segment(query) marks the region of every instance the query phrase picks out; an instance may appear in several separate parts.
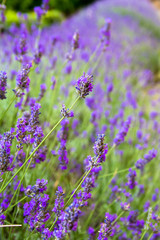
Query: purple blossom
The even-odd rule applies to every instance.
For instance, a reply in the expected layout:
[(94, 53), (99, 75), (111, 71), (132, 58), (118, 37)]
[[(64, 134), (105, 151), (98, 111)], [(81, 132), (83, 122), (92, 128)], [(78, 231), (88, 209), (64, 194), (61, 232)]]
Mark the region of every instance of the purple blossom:
[(90, 75), (84, 73), (77, 81), (76, 86), (77, 91), (80, 96), (80, 97), (84, 98), (88, 95), (89, 95), (90, 92), (92, 92), (93, 86), (92, 81), (93, 83), (93, 77), (94, 76)]
[(0, 173), (8, 171), (12, 170), (10, 168), (10, 167), (13, 160), (13, 157), (11, 155), (11, 151), (12, 141), (14, 137), (14, 129), (10, 129), (12, 130), (9, 132), (4, 133), (4, 134), (0, 140)]
[(103, 44), (104, 49), (104, 51), (106, 47), (110, 44), (111, 32), (111, 19), (110, 18), (106, 19), (106, 20), (105, 24), (101, 30), (101, 40)]
[(125, 137), (127, 134), (131, 124), (132, 119), (131, 117), (127, 117), (129, 118), (124, 122), (122, 127), (119, 131), (119, 132), (116, 136), (114, 140), (113, 139), (114, 144), (118, 145), (122, 143), (123, 142), (124, 142)]
[(5, 97), (6, 93), (7, 81), (7, 73), (4, 71), (0, 71), (0, 99), (3, 99), (1, 100), (6, 99), (6, 95)]
[(136, 179), (135, 181), (136, 177), (136, 171), (131, 169), (130, 167), (128, 176), (128, 180), (127, 184), (130, 189), (134, 189), (137, 184)]
[(67, 156), (67, 154), (68, 156), (66, 147), (68, 135), (68, 129), (69, 131), (68, 126), (69, 122), (68, 119), (63, 119), (62, 123), (61, 121), (61, 126), (62, 126), (60, 131), (58, 131), (57, 137), (60, 142), (60, 147), (58, 151), (59, 158), (58, 158), (60, 162), (60, 166), (62, 170), (68, 169), (67, 168), (67, 166), (69, 162), (69, 160)]
[(105, 217), (104, 223), (101, 223), (101, 227), (99, 231), (99, 234), (97, 239), (100, 240), (107, 240), (109, 236), (110, 237), (113, 237), (116, 233), (116, 229), (118, 225), (117, 225), (115, 221), (117, 217), (117, 215), (115, 214), (112, 215), (108, 213), (107, 214), (106, 212)]
[(54, 213), (55, 211), (56, 216), (59, 217), (60, 217), (63, 212), (64, 204), (64, 195), (62, 187), (59, 186), (57, 191), (56, 192), (57, 199), (56, 197), (54, 207), (52, 210)]
[(38, 102), (43, 98), (47, 88), (45, 83), (44, 83), (40, 85), (40, 91), (39, 95), (37, 99)]
[(20, 97), (25, 94), (23, 92), (24, 90), (29, 88), (30, 80), (29, 75), (28, 77), (30, 70), (30, 69), (32, 66), (32, 64), (28, 64), (24, 66), (22, 70), (18, 72), (16, 79), (17, 84), (17, 88), (14, 90), (13, 90), (15, 94), (18, 97)]
[(74, 112), (72, 111), (70, 111), (70, 113), (68, 108), (67, 110), (65, 104), (62, 104), (61, 115), (66, 118), (73, 117), (74, 117)]
[(47, 186), (46, 186), (48, 182), (47, 180), (43, 179), (42, 180), (38, 179), (37, 178), (36, 184), (33, 186), (29, 186), (31, 185), (27, 186), (27, 188), (25, 190), (25, 195), (32, 198), (46, 191), (47, 190)]
[(93, 148), (94, 150), (94, 152), (96, 156), (97, 159), (98, 157), (97, 162), (100, 163), (105, 161), (105, 155), (107, 154), (108, 150), (108, 145), (104, 143), (104, 139), (105, 135), (103, 134), (98, 134), (97, 140), (96, 140)]
[(33, 231), (35, 229), (39, 232), (43, 232), (44, 228), (45, 228), (45, 224), (44, 224), (50, 217), (50, 216), (47, 209), (49, 197), (47, 194), (44, 194), (44, 196), (41, 196), (39, 195), (34, 198), (31, 199), (30, 202), (24, 204), (24, 223), (28, 224), (30, 229)]

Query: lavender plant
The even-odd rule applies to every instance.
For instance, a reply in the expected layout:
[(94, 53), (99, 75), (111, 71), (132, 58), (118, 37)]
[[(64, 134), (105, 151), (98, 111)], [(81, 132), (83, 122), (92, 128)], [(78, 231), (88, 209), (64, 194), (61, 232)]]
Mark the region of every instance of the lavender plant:
[[(9, 28), (5, 22), (5, 14), (7, 7), (4, 0), (0, 7), (0, 18), (3, 23), (0, 29), (0, 126), (0, 239), (85, 239), (152, 240), (160, 238), (159, 195), (160, 190), (159, 177), (159, 151), (160, 134), (159, 92), (158, 87), (154, 85), (154, 74), (135, 53), (146, 56), (146, 49), (158, 52), (159, 40), (148, 26), (158, 26), (160, 20), (155, 16), (155, 11), (147, 0), (138, 1), (132, 0), (99, 1), (59, 24), (51, 25), (47, 27), (42, 26), (44, 16), (49, 8), (49, 0), (43, 0), (41, 6), (34, 9), (37, 16), (37, 24), (27, 25), (27, 15), (21, 14), (22, 21), (19, 27), (13, 24)], [(147, 19), (146, 22), (150, 21), (151, 25), (144, 25), (140, 19)], [(135, 11), (139, 17), (135, 18)]]

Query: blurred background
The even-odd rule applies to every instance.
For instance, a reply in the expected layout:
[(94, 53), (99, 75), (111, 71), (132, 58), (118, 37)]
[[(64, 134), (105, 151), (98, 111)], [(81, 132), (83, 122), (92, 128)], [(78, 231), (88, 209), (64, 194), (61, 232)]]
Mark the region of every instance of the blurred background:
[[(69, 15), (71, 14), (80, 8), (85, 6), (95, 1), (96, 0), (50, 0), (50, 7), (51, 9), (55, 9), (60, 11), (64, 13), (62, 14)], [(37, 1), (31, 0), (27, 0), (23, 1), (19, 0), (7, 0), (7, 8), (16, 11), (25, 12), (32, 11), (35, 6), (40, 6), (42, 2), (41, 0), (35, 0)]]

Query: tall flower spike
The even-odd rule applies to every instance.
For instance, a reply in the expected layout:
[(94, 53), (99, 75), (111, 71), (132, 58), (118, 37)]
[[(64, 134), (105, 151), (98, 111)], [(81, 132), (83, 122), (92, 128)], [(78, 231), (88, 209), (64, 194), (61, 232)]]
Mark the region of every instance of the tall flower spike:
[(72, 49), (75, 50), (79, 48), (79, 35), (78, 31), (76, 31), (73, 36), (72, 43)]
[(104, 144), (104, 139), (105, 135), (103, 134), (98, 134), (97, 141), (96, 139), (95, 144), (93, 148), (94, 150), (94, 152), (96, 156), (96, 158), (98, 158), (97, 162), (100, 163), (104, 161), (105, 159), (105, 155), (107, 154), (108, 150), (108, 145), (106, 144)]
[(57, 199), (56, 197), (54, 207), (52, 210), (54, 213), (55, 211), (56, 216), (59, 217), (60, 217), (60, 214), (61, 216), (63, 211), (64, 205), (64, 195), (63, 190), (61, 186), (58, 186), (58, 190), (56, 192)]
[(23, 69), (19, 72), (18, 73), (16, 80), (17, 84), (17, 88), (13, 90), (17, 98), (18, 97), (22, 97), (20, 96), (24, 95), (23, 91), (28, 88), (29, 88), (30, 80), (28, 76), (30, 71), (30, 69), (32, 66), (32, 64), (27, 64), (27, 65), (23, 67)]
[(101, 41), (103, 45), (104, 49), (104, 51), (109, 44), (110, 44), (111, 30), (111, 19), (109, 18), (105, 20), (107, 21), (106, 22), (104, 26), (101, 30)]
[(61, 114), (62, 116), (67, 118), (72, 117), (74, 117), (74, 113), (72, 110), (70, 113), (68, 108), (67, 110), (65, 104), (62, 104)]
[(7, 80), (7, 73), (4, 71), (0, 71), (0, 99), (3, 99), (1, 100), (6, 99), (6, 95), (5, 97), (6, 92)]
[(90, 75), (84, 73), (77, 81), (76, 86), (77, 91), (80, 96), (80, 97), (84, 98), (88, 95), (89, 95), (90, 92), (92, 92), (93, 86), (92, 81), (93, 83), (93, 77), (94, 76)]
[(132, 119), (130, 115), (127, 120), (124, 122), (122, 127), (119, 132), (116, 136), (114, 140), (114, 142), (117, 146), (123, 142), (124, 142), (125, 138), (125, 137), (127, 134), (131, 124)]

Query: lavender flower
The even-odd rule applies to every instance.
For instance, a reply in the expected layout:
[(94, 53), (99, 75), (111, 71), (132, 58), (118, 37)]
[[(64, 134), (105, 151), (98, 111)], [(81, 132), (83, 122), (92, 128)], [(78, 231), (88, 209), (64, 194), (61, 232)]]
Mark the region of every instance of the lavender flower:
[(77, 91), (80, 96), (80, 97), (84, 98), (88, 95), (89, 95), (90, 92), (92, 92), (93, 86), (92, 81), (93, 83), (93, 77), (92, 75), (88, 75), (88, 73), (86, 76), (85, 72), (77, 81), (76, 86)]
[(20, 97), (25, 94), (23, 92), (24, 90), (29, 88), (30, 80), (28, 76), (30, 71), (30, 69), (32, 66), (32, 64), (28, 64), (19, 72), (18, 72), (16, 80), (17, 82), (17, 88), (13, 90), (15, 94), (18, 97)]
[(38, 97), (37, 100), (38, 102), (43, 98), (47, 88), (45, 83), (43, 84), (41, 84), (40, 88), (40, 92)]
[(133, 233), (140, 235), (142, 231), (142, 230), (144, 227), (144, 220), (140, 220), (136, 219), (138, 218), (138, 212), (136, 211), (130, 211), (129, 216), (127, 218), (127, 225), (129, 230), (132, 230)]
[(108, 18), (108, 20), (107, 18), (105, 24), (101, 30), (101, 42), (102, 40), (104, 51), (109, 44), (110, 44), (111, 30), (111, 19)]
[(136, 188), (135, 187), (137, 184), (136, 180), (135, 182), (136, 175), (136, 171), (131, 169), (130, 167), (128, 177), (128, 183), (127, 184), (130, 189)]
[(127, 135), (128, 131), (129, 130), (132, 119), (131, 117), (127, 117), (129, 118), (125, 121), (127, 122), (124, 122), (122, 127), (119, 132), (116, 136), (114, 140), (112, 141), (117, 145), (121, 144), (124, 140), (126, 135)]
[(63, 212), (64, 204), (64, 197), (63, 197), (64, 195), (62, 187), (59, 186), (57, 192), (56, 190), (56, 195), (57, 197), (55, 201), (54, 208), (53, 207), (52, 211), (55, 212), (56, 216), (59, 217), (60, 217)]
[(47, 190), (47, 186), (46, 186), (48, 182), (47, 180), (43, 179), (42, 180), (38, 179), (37, 178), (36, 184), (33, 186), (29, 186), (31, 185), (27, 186), (27, 188), (25, 190), (25, 195), (32, 198), (42, 193)]
[(96, 158), (98, 158), (97, 161), (97, 163), (101, 163), (105, 161), (105, 155), (107, 154), (108, 150), (108, 145), (106, 144), (104, 144), (104, 139), (105, 135), (103, 134), (98, 134), (97, 140), (96, 140), (93, 148), (94, 150), (95, 156), (96, 154)]
[(47, 209), (48, 205), (49, 196), (47, 194), (43, 194), (45, 195), (41, 197), (40, 195), (39, 195), (34, 198), (33, 197), (29, 203), (25, 203), (23, 209), (24, 207), (24, 223), (25, 223), (29, 224), (29, 228), (33, 231), (35, 229), (39, 232), (43, 232), (44, 228), (45, 228), (45, 224), (44, 224), (50, 217), (50, 216)]
[(30, 132), (34, 133), (36, 128), (37, 128), (37, 126), (39, 123), (39, 114), (40, 114), (39, 110), (41, 107), (42, 106), (38, 103), (35, 103), (33, 107), (31, 107), (31, 116), (29, 120), (29, 124), (28, 129)]
[(68, 108), (67, 110), (65, 104), (62, 104), (61, 114), (62, 116), (67, 118), (72, 117), (74, 117), (74, 113), (72, 110), (70, 113)]
[(143, 172), (145, 165), (154, 159), (157, 155), (157, 150), (153, 149), (149, 151), (147, 155), (146, 153), (144, 156), (144, 159), (139, 159), (135, 164), (136, 168), (141, 170), (141, 172)]
[(54, 237), (57, 237), (59, 239), (63, 239), (67, 234), (68, 233), (72, 230), (72, 231), (76, 231), (77, 228), (78, 218), (81, 212), (80, 210), (80, 206), (79, 201), (78, 199), (74, 199), (73, 201), (66, 209), (61, 215), (58, 219), (57, 224), (56, 222), (55, 230), (53, 232)]
[(6, 95), (5, 97), (6, 92), (7, 80), (7, 73), (3, 71), (0, 71), (0, 99), (3, 99), (1, 100), (6, 99)]
[(14, 129), (10, 129), (12, 130), (10, 132), (6, 132), (0, 140), (0, 173), (5, 172), (11, 170), (10, 167), (10, 166), (12, 162), (13, 158), (11, 155), (11, 151), (12, 141), (14, 137)]
[(58, 131), (57, 137), (60, 142), (60, 147), (58, 151), (59, 158), (60, 164), (61, 169), (63, 170), (67, 169), (67, 166), (69, 162), (69, 160), (67, 156), (66, 143), (67, 143), (68, 133), (68, 126), (69, 122), (68, 119), (64, 119), (61, 123), (61, 127), (62, 126), (60, 131)]
[(99, 235), (97, 239), (100, 240), (107, 240), (109, 236), (110, 238), (110, 236), (113, 237), (115, 235), (116, 231), (117, 225), (115, 221), (117, 217), (117, 215), (116, 214), (112, 215), (108, 213), (107, 214), (106, 212), (105, 217), (104, 223), (101, 223), (101, 227), (99, 231)]

